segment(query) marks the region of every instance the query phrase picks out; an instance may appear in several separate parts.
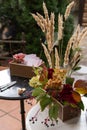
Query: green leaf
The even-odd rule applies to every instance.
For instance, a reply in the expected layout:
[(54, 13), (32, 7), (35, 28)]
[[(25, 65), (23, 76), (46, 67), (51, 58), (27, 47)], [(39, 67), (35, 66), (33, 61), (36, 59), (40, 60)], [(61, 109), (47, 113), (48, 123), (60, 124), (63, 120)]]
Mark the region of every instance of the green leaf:
[(79, 67), (76, 67), (72, 70), (76, 71), (82, 68), (78, 66)]
[(58, 117), (58, 105), (56, 104), (52, 104), (52, 105), (49, 109), (49, 115), (51, 119), (55, 119), (55, 121)]
[(38, 101), (39, 101), (46, 96), (46, 93), (42, 93), (38, 95), (36, 99)]
[(41, 94), (45, 93), (45, 91), (39, 87), (37, 88), (35, 88), (32, 93), (32, 96), (36, 97), (40, 95)]
[(51, 105), (52, 101), (50, 97), (51, 96), (46, 95), (45, 97), (40, 100), (40, 104), (42, 112), (50, 103)]
[(66, 84), (71, 84), (72, 85), (74, 81), (74, 78), (70, 77), (66, 77)]
[(79, 109), (80, 107), (83, 111), (84, 109), (84, 105), (82, 101), (78, 103)]

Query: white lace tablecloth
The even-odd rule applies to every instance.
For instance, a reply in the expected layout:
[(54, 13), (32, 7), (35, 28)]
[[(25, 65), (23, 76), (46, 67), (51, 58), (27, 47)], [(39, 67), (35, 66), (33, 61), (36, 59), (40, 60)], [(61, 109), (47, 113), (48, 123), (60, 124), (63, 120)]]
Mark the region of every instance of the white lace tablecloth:
[(50, 120), (48, 123), (49, 127), (48, 127), (42, 123), (47, 116), (47, 109), (43, 112), (39, 112), (37, 116), (37, 122), (36, 120), (34, 124), (31, 120), (30, 122), (30, 120), (36, 113), (39, 109), (39, 105), (35, 105), (28, 113), (26, 119), (26, 129), (29, 130), (86, 130), (87, 128), (87, 110), (86, 112), (87, 104), (87, 98), (83, 98), (83, 99), (85, 106), (85, 110), (83, 111), (81, 111), (81, 115), (70, 120), (63, 122), (59, 119), (58, 120), (58, 124), (54, 123), (56, 125), (52, 126), (51, 125), (52, 122)]

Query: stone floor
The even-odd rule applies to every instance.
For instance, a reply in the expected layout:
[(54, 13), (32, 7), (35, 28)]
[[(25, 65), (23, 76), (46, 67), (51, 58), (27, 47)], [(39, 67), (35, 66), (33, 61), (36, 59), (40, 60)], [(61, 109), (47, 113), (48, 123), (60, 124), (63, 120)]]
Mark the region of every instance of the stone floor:
[[(4, 100), (0, 100), (0, 130), (22, 130), (21, 118), (20, 111), (20, 102), (18, 101), (12, 101)], [(28, 103), (28, 99), (26, 103), (26, 99), (24, 103), (25, 105), (25, 113), (26, 111), (25, 116), (25, 120), (26, 118), (26, 116), (28, 112), (31, 108), (32, 106), (31, 107)], [(32, 100), (32, 104), (34, 105), (35, 104), (35, 100)]]

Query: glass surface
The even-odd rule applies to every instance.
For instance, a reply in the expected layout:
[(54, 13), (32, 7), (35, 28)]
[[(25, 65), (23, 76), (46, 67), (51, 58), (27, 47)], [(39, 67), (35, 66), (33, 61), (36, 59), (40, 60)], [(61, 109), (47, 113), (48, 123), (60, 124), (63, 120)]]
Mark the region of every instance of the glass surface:
[[(29, 79), (25, 78), (23, 78), (15, 76), (10, 76), (10, 70), (8, 69), (6, 70), (0, 71), (0, 87), (1, 89), (2, 85), (6, 85), (6, 84), (11, 82), (12, 81), (17, 81), (17, 83), (9, 88), (2, 92), (0, 90), (0, 97), (1, 99), (5, 98), (3, 99), (9, 99), (13, 100), (17, 99), (15, 100), (22, 99), (23, 99), (31, 97), (31, 92), (32, 88), (30, 87), (28, 83), (29, 81)], [(27, 90), (21, 95), (18, 94), (18, 89), (20, 88), (24, 88)]]

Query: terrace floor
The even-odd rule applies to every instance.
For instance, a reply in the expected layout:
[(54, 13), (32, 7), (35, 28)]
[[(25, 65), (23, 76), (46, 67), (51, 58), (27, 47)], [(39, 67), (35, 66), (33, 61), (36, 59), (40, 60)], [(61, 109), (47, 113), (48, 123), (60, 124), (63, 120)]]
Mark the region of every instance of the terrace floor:
[[(0, 100), (0, 130), (22, 130), (21, 120), (20, 107), (20, 102), (18, 101), (12, 101), (4, 100)], [(26, 102), (26, 100), (24, 101), (25, 107), (25, 120), (26, 118), (27, 113), (32, 106), (31, 107), (28, 103), (28, 99)], [(33, 106), (35, 104), (35, 100), (32, 100)]]

